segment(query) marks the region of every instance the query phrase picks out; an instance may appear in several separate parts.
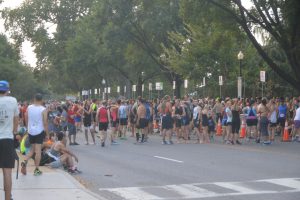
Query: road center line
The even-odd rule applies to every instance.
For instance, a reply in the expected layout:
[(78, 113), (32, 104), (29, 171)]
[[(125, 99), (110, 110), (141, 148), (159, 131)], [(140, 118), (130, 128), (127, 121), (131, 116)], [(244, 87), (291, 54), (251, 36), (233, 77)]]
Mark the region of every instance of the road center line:
[(183, 161), (173, 159), (159, 156), (153, 156), (156, 158), (162, 159), (175, 162), (179, 163), (183, 163)]

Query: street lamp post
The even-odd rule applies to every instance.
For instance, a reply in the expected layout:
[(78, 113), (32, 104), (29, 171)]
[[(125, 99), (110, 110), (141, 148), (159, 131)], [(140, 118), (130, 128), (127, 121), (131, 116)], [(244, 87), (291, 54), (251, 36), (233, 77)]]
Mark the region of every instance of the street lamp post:
[(237, 56), (237, 57), (239, 61), (239, 69), (238, 84), (238, 98), (242, 98), (242, 70), (241, 72), (242, 61), (244, 58), (244, 53), (243, 55), (242, 51), (240, 51)]

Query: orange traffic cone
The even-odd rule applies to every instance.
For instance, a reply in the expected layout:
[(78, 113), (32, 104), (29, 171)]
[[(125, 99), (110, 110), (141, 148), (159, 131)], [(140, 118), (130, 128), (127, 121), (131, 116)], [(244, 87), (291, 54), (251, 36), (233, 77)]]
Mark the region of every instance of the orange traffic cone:
[(246, 127), (245, 120), (242, 120), (241, 129), (240, 134), (240, 138), (245, 138), (246, 134)]
[(218, 133), (215, 135), (219, 136), (222, 136), (222, 127), (220, 119), (218, 120), (217, 129), (216, 133)]
[(290, 142), (288, 128), (288, 123), (286, 120), (285, 125), (284, 132), (282, 140), (284, 142)]

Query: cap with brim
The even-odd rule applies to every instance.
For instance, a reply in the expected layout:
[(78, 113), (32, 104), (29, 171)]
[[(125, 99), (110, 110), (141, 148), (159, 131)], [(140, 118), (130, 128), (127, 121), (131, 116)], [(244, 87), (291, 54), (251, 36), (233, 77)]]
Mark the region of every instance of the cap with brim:
[(1, 80), (0, 83), (0, 91), (3, 92), (9, 91), (9, 83), (7, 81), (3, 80)]

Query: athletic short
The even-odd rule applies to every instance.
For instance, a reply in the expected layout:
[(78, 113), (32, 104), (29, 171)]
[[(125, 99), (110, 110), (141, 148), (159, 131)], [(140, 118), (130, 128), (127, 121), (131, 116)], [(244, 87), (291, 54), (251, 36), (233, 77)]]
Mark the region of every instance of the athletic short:
[(171, 116), (170, 115), (166, 115), (162, 117), (162, 129), (172, 129), (173, 127), (173, 120)]
[(50, 167), (55, 168), (59, 168), (63, 166), (63, 162), (62, 164), (61, 160), (56, 160), (50, 163)]
[(202, 120), (202, 125), (203, 127), (207, 127), (209, 124), (207, 118), (206, 120)]
[(182, 124), (181, 119), (177, 119), (176, 117), (175, 122), (176, 129), (177, 128), (181, 128)]
[(277, 123), (268, 122), (270, 123), (270, 127), (272, 127), (273, 128), (277, 126)]
[(190, 122), (189, 118), (188, 117), (184, 117), (180, 120), (182, 120), (182, 126), (188, 126)]
[(137, 126), (141, 129), (143, 129), (147, 127), (148, 125), (148, 120), (144, 118), (141, 118), (139, 121), (139, 126)]
[(43, 166), (50, 163), (55, 161), (55, 159), (49, 156), (46, 152), (42, 152), (41, 157), (40, 166)]
[(28, 137), (29, 135), (29, 141), (31, 145), (34, 144), (43, 144), (43, 142), (45, 138), (45, 133), (43, 130), (43, 132), (37, 135), (33, 136), (29, 134)]
[(92, 122), (90, 121), (85, 121), (85, 119), (83, 123), (85, 128), (90, 128), (92, 124)]
[(76, 126), (74, 124), (68, 123), (68, 127), (69, 135), (76, 135)]
[(224, 126), (231, 126), (232, 124), (232, 122), (226, 122), (226, 125)]
[(240, 128), (240, 121), (235, 121), (233, 122), (232, 123), (232, 133), (237, 133), (238, 135)]
[(247, 119), (246, 122), (247, 126), (249, 127), (253, 126), (257, 126), (258, 120), (256, 119)]
[(81, 116), (75, 116), (74, 118), (75, 122), (78, 122), (76, 123), (81, 122)]
[(17, 155), (14, 148), (14, 141), (11, 139), (1, 139), (0, 142), (0, 168), (14, 168), (15, 162), (15, 158), (16, 160)]
[(112, 121), (111, 124), (112, 127), (115, 128), (117, 127), (119, 123), (117, 122), (119, 121)]
[(300, 120), (294, 120), (294, 125), (296, 129), (300, 129)]
[(278, 118), (278, 126), (279, 124), (282, 128), (285, 127), (286, 118)]
[(200, 124), (198, 119), (193, 119), (193, 123), (195, 128), (199, 128), (199, 126)]
[(126, 118), (121, 118), (120, 121), (120, 125), (125, 126), (128, 124), (128, 119)]
[(108, 122), (99, 122), (99, 131), (107, 131), (108, 127)]

